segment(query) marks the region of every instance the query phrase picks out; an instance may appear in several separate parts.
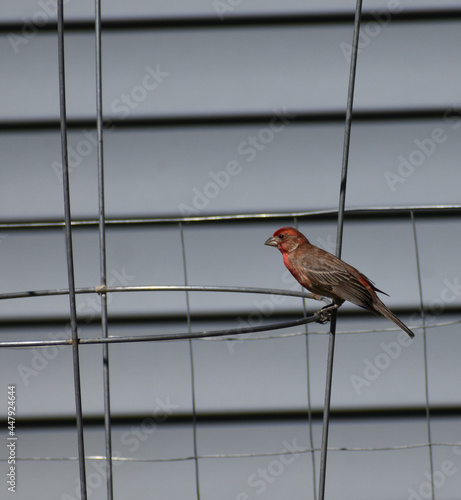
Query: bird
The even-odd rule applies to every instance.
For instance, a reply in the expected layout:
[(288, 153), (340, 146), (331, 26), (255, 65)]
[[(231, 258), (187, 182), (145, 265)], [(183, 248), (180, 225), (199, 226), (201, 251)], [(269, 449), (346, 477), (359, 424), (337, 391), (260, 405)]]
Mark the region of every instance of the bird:
[(334, 302), (334, 307), (339, 308), (346, 300), (379, 316), (385, 317), (393, 322), (413, 339), (414, 334), (401, 320), (394, 315), (378, 297), (377, 292), (389, 295), (377, 288), (371, 280), (355, 268), (334, 255), (312, 244), (303, 234), (293, 227), (283, 227), (274, 232), (273, 236), (265, 240), (265, 245), (276, 247), (282, 252), (284, 264), (298, 282), (305, 288), (314, 294), (331, 298)]

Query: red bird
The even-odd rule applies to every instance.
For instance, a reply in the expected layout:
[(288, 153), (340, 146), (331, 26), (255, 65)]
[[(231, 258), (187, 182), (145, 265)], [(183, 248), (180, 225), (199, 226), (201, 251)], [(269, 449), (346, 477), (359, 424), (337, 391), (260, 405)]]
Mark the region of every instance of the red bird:
[(332, 298), (337, 308), (347, 300), (380, 316), (384, 316), (393, 322), (413, 339), (414, 333), (388, 309), (378, 297), (376, 292), (385, 293), (375, 287), (372, 281), (353, 267), (330, 253), (311, 244), (305, 236), (293, 227), (285, 227), (278, 230), (264, 244), (277, 247), (283, 255), (284, 264), (298, 282), (312, 293)]

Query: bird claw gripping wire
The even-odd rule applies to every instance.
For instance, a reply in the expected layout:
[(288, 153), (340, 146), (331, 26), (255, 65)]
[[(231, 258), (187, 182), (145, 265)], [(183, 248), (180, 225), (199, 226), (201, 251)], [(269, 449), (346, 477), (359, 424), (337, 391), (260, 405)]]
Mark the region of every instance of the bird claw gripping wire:
[(328, 304), (328, 305), (319, 310), (316, 314), (318, 317), (317, 322), (323, 324), (325, 324), (331, 321), (332, 313), (338, 308), (338, 304)]

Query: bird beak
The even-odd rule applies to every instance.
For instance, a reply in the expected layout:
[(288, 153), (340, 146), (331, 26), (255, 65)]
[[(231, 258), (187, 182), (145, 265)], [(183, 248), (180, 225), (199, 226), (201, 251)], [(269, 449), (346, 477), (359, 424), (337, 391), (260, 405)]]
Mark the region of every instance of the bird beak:
[(274, 237), (270, 237), (270, 238), (266, 240), (265, 245), (270, 246), (276, 247), (279, 245)]

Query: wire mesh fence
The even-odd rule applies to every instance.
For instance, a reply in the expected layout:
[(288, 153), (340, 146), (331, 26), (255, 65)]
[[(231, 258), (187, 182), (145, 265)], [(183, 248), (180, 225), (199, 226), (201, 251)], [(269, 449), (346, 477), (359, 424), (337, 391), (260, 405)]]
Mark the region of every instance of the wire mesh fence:
[[(197, 431), (203, 416), (197, 417), (193, 404), (191, 417), (180, 417), (180, 419), (193, 418), (194, 440), (193, 454), (187, 456), (167, 458), (143, 458), (142, 456), (96, 455), (86, 453), (76, 456), (58, 457), (54, 456), (18, 456), (18, 462), (79, 462), (80, 466), (91, 463), (104, 462), (107, 456), (111, 456), (110, 465), (125, 463), (162, 463), (191, 462), (195, 463), (197, 496), (200, 497), (200, 464), (210, 461), (224, 461), (229, 459), (274, 458), (269, 463), (271, 467), (268, 477), (271, 481), (293, 458), (301, 456), (312, 456), (311, 470), (312, 494), (315, 498), (318, 471), (315, 456), (320, 450), (312, 438), (313, 427), (318, 426), (319, 414), (308, 404), (307, 413), (298, 415), (296, 419), (302, 418), (309, 423), (310, 445), (301, 447), (295, 442), (283, 441), (285, 447), (280, 451), (237, 453), (199, 453), (200, 435)], [(94, 346), (102, 344), (108, 348), (104, 354), (104, 366), (109, 370), (108, 355), (110, 345), (120, 344), (162, 342), (188, 340), (190, 359), (192, 394), (194, 393), (194, 351), (192, 340), (197, 340), (229, 342), (230, 336), (237, 335), (237, 342), (266, 342), (271, 339), (280, 339), (296, 337), (306, 337), (306, 341), (313, 336), (325, 336), (325, 332), (307, 331), (301, 326), (313, 323), (319, 319), (316, 314), (289, 321), (273, 321), (260, 326), (245, 326), (215, 330), (205, 330), (195, 331), (193, 327), (195, 321), (189, 307), (186, 322), (187, 328), (180, 332), (136, 335), (102, 335), (102, 327), (97, 337), (79, 336), (77, 346)], [(249, 293), (273, 297), (291, 296), (310, 299), (310, 294), (298, 291), (239, 287), (196, 286), (192, 285), (120, 286), (116, 287), (96, 285), (92, 287), (74, 290), (76, 295), (92, 295), (130, 293), (163, 293), (180, 291), (187, 294), (202, 293)], [(427, 432), (426, 441), (390, 446), (359, 446), (329, 447), (330, 452), (377, 452), (413, 450), (425, 449), (431, 457), (433, 449), (448, 448), (457, 449), (458, 445), (457, 441), (434, 441), (431, 436), (431, 415), (428, 390), (427, 331), (441, 327), (459, 324), (459, 319), (451, 322), (440, 321), (426, 325), (424, 313), (427, 309), (422, 306), (422, 314), (417, 332), (422, 332), (424, 341), (423, 355), (426, 393), (425, 405)], [(44, 338), (37, 340), (6, 340), (0, 342), (0, 348), (61, 348), (72, 349), (73, 337), (65, 339)], [(41, 290), (2, 294), (0, 298), (6, 300), (45, 296), (63, 295), (69, 296), (69, 289)], [(417, 239), (415, 208), (408, 210), (414, 237), (414, 258), (419, 264), (419, 251)], [(107, 481), (106, 486), (108, 494), (113, 490), (111, 469), (99, 467), (100, 483), (104, 477)], [(167, 414), (158, 416), (158, 424), (154, 417), (145, 417), (141, 420), (146, 426), (158, 425), (165, 419), (175, 420), (174, 415)], [(112, 415), (109, 410), (106, 416), (106, 446), (111, 446), (113, 438), (112, 424)], [(254, 488), (258, 491), (257, 485), (263, 488), (264, 475), (253, 480)], [(83, 413), (80, 416), (82, 423), (80, 430), (82, 440), (86, 432)], [(110, 375), (104, 378), (105, 391), (110, 392)], [(357, 333), (356, 328), (349, 331), (339, 331), (338, 335), (353, 335)], [(89, 474), (84, 467), (85, 479), (95, 476), (94, 469)], [(89, 487), (85, 481), (84, 488), (91, 492), (95, 485), (94, 480)], [(435, 210), (443, 213), (452, 211), (455, 207), (446, 208)], [(289, 327), (296, 328), (288, 333), (278, 330)], [(182, 253), (187, 256), (187, 249), (183, 242)], [(115, 418), (115, 426), (120, 425), (119, 419)], [(383, 331), (379, 328), (368, 331), (373, 332)], [(181, 233), (182, 227), (174, 222)], [(209, 477), (208, 473), (203, 473), (204, 478)], [(188, 269), (184, 266), (185, 278)], [(297, 214), (296, 221), (301, 218)], [(259, 332), (263, 335), (254, 335)], [(306, 357), (307, 367), (309, 362)], [(89, 424), (90, 428), (95, 424)]]
[[(456, 477), (456, 460), (440, 462), (438, 450), (450, 449), (454, 457), (458, 456), (459, 442), (454, 439), (433, 439), (434, 413), (431, 408), (428, 360), (430, 330), (460, 325), (457, 317), (428, 322), (428, 307), (424, 297), (418, 221), (434, 217), (450, 219), (461, 211), (461, 205), (428, 206), (372, 207), (345, 211), (345, 199), (356, 58), (352, 57), (344, 145), (339, 210), (144, 218), (107, 218), (105, 211), (104, 120), (102, 98), (101, 6), (96, 0), (96, 77), (98, 196), (98, 219), (73, 221), (68, 159), (63, 1), (58, 1), (58, 32), (64, 221), (46, 221), (4, 222), (1, 231), (54, 230), (65, 232), (68, 287), (1, 293), (0, 300), (7, 301), (63, 296), (69, 299), (68, 334), (63, 338), (39, 335), (38, 339), (0, 340), (1, 353), (28, 348), (38, 353), (48, 348), (40, 358), (43, 365), (55, 358), (58, 352), (72, 352), (66, 360), (73, 368), (73, 395), (75, 402), (77, 454), (64, 456), (56, 451), (34, 455), (15, 455), (18, 464), (53, 464), (78, 463), (78, 484), (61, 493), (61, 498), (87, 498), (105, 491), (108, 499), (130, 496), (117, 475), (118, 466), (123, 463), (125, 471), (134, 463), (138, 468), (125, 474), (153, 478), (154, 485), (165, 474), (172, 498), (186, 498), (185, 493), (176, 483), (186, 476), (187, 498), (215, 498), (218, 481), (226, 481), (227, 469), (236, 487), (224, 495), (241, 500), (264, 494), (274, 483), (287, 493), (287, 481), (305, 498), (324, 499), (328, 481), (327, 451), (331, 452), (332, 472), (339, 483), (345, 480), (338, 471), (345, 459), (355, 462), (354, 454), (423, 452), (429, 480), (424, 476), (420, 483), (405, 490), (410, 498), (436, 498), (448, 479)], [(350, 336), (382, 331), (381, 326), (360, 330), (355, 327), (337, 332), (334, 318), (329, 335), (324, 329), (312, 330), (312, 325), (321, 319), (318, 312), (311, 313), (310, 294), (302, 291), (263, 287), (191, 285), (189, 247), (185, 233), (191, 226), (219, 224), (225, 229), (232, 224), (257, 225), (282, 221), (298, 226), (319, 218), (339, 215), (336, 252), (341, 255), (342, 233), (345, 216), (398, 218), (407, 222), (405, 230), (413, 243), (411, 261), (415, 263), (419, 297), (419, 311), (414, 326), (421, 337), (424, 397), (422, 405), (383, 410), (340, 408), (330, 411), (336, 334)], [(203, 355), (197, 343), (221, 342), (231, 353), (237, 342), (260, 344), (293, 338), (305, 339), (304, 365), (306, 394), (303, 409), (249, 410), (242, 408), (241, 413), (207, 414), (200, 405), (197, 390), (198, 369), (202, 380)], [(155, 399), (155, 407), (149, 416), (113, 411), (113, 350), (116, 343), (126, 350), (131, 343), (155, 344), (185, 340), (190, 402), (187, 412), (179, 413), (167, 397)], [(182, 283), (134, 285), (112, 283), (108, 274), (106, 234), (110, 227), (136, 227), (155, 231), (160, 227), (170, 227), (177, 235), (180, 246), (175, 262)], [(154, 302), (156, 294), (181, 293), (184, 297), (182, 329), (172, 332), (164, 325), (171, 317), (165, 312), (157, 331), (139, 334), (115, 332), (120, 319), (134, 325), (136, 313), (111, 317), (110, 297), (131, 294), (150, 294)], [(391, 422), (393, 410), (398, 418), (420, 419), (424, 422), (425, 432), (403, 444), (328, 446), (329, 420), (337, 418), (345, 427), (350, 416), (358, 420), (388, 418)], [(249, 321), (236, 323), (210, 312), (224, 327), (200, 328), (194, 326), (203, 321), (193, 304), (194, 295), (199, 294), (248, 294), (267, 296), (272, 300), (268, 314), (258, 309), (257, 322), (250, 320), (254, 304), (246, 314)], [(76, 285), (73, 237), (77, 229), (98, 230), (99, 280), (86, 288)], [(101, 362), (103, 411), (97, 418), (85, 416), (82, 387), (83, 349), (96, 349), (102, 345)], [(408, 344), (393, 340), (385, 344), (360, 375), (348, 380), (356, 391), (361, 391), (389, 367)], [(191, 426), (191, 442), (186, 453), (171, 451), (171, 433), (167, 431), (154, 456), (139, 447), (163, 425)], [(325, 403), (313, 405), (311, 392), (319, 376), (314, 379), (312, 345), (316, 337), (329, 338), (329, 354), (325, 358), (327, 373)], [(245, 422), (249, 448), (239, 441), (242, 451), (219, 452), (219, 436), (212, 433), (216, 421), (229, 427), (225, 432), (221, 426), (219, 433), (232, 435), (234, 422)], [(284, 427), (286, 420), (300, 426), (299, 433), (307, 439), (300, 446), (297, 435), (271, 429), (270, 446), (251, 446), (252, 419), (264, 426)], [(301, 318), (277, 318), (276, 303), (283, 297), (302, 298)], [(90, 322), (80, 319), (78, 296), (98, 297), (98, 309)], [(87, 453), (102, 421), (104, 429), (104, 454)], [(435, 411), (435, 418), (459, 420), (459, 406), (454, 408), (444, 407)], [(357, 5), (352, 53), (358, 55), (361, 1)], [(234, 460), (244, 463), (244, 483), (227, 463)], [(143, 468), (145, 464), (178, 464), (172, 473), (162, 469)], [(57, 417), (50, 426), (72, 426), (73, 422)], [(49, 425), (39, 420), (29, 423), (31, 430)], [(96, 319), (100, 325), (93, 331), (82, 333)], [(162, 496), (158, 491), (145, 492), (145, 498)], [(120, 443), (126, 444), (125, 453), (119, 453)], [(212, 384), (213, 372), (204, 376)], [(38, 372), (36, 361), (31, 370)], [(206, 446), (201, 443), (207, 433)], [(386, 327), (392, 334), (397, 329)], [(213, 452), (213, 439), (218, 443)], [(23, 378), (32, 373), (23, 371)], [(364, 465), (358, 458), (356, 466)]]

